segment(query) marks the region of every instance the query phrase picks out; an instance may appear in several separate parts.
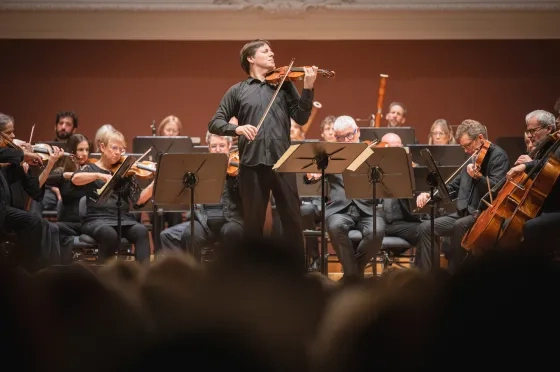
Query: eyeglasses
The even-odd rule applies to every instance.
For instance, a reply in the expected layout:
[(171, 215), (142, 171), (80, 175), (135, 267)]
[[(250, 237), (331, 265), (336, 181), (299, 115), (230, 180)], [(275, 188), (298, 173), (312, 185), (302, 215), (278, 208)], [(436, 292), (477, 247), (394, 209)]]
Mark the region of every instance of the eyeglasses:
[(335, 139), (340, 142), (344, 141), (345, 139), (352, 140), (353, 140), (357, 130), (355, 127), (354, 131), (342, 136), (335, 136)]
[(461, 145), (462, 148), (466, 149), (470, 148), (473, 143), (476, 139), (477, 138), (473, 139), (468, 143), (464, 145)]
[(107, 146), (107, 148), (114, 152), (117, 152), (121, 153), (121, 154), (126, 152), (126, 148), (120, 146), (114, 145), (109, 145), (111, 146)]
[(540, 127), (529, 129), (527, 129), (524, 133), (528, 135), (529, 136), (534, 136), (535, 133), (544, 128), (546, 128), (546, 126), (540, 126)]
[(435, 137), (441, 137), (447, 135), (447, 133), (441, 132), (431, 132), (431, 135)]

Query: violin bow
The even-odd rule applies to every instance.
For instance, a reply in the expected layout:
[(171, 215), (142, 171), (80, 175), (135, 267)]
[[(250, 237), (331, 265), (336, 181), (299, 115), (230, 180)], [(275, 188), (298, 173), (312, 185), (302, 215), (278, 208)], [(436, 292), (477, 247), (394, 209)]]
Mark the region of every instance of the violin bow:
[[(291, 62), (287, 69), (287, 71), (282, 78), (280, 82), (279, 82), (275, 92), (269, 103), (258, 124), (256, 128), (257, 130), (257, 134), (265, 119), (267, 115), (270, 110), (272, 105), (280, 90), (289, 72), (290, 72), (296, 58), (292, 58)], [(253, 141), (249, 141), (250, 144)]]

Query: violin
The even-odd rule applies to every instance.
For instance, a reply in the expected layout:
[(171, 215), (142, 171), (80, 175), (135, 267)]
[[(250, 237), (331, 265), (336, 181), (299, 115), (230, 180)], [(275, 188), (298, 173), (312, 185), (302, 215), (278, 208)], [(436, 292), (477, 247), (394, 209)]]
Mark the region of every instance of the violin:
[[(288, 66), (283, 66), (270, 71), (269, 71), (265, 77), (265, 80), (269, 83), (275, 85), (283, 79), (286, 74), (287, 74), (286, 78), (292, 80), (302, 80), (305, 74), (304, 67), (291, 67), (288, 71)], [(335, 72), (322, 69), (318, 69), (317, 73), (326, 78), (332, 78), (335, 76)], [(308, 68), (310, 66), (304, 66)]]
[(491, 142), (487, 140), (484, 140), (483, 144), (482, 144), (477, 153), (476, 159), (475, 159), (474, 163), (474, 167), (477, 172), (480, 172), (481, 167), (489, 148), (491, 144)]
[(230, 152), (228, 161), (227, 174), (230, 176), (234, 177), (238, 175), (239, 165), (239, 161), (240, 159), (238, 150), (233, 150), (235, 151)]
[[(32, 145), (33, 152), (39, 154), (44, 162), (48, 161), (53, 151), (52, 147), (48, 144), (38, 143), (39, 144)], [(75, 159), (75, 155), (67, 152), (63, 152), (63, 155), (71, 157), (73, 161)]]
[[(148, 161), (136, 161), (123, 177), (135, 176), (141, 179), (150, 179), (156, 171), (156, 163)], [(111, 170), (113, 174), (118, 170), (122, 163), (127, 157), (126, 155), (121, 157), (120, 161), (114, 164)], [(100, 159), (88, 159), (88, 163), (96, 162)]]

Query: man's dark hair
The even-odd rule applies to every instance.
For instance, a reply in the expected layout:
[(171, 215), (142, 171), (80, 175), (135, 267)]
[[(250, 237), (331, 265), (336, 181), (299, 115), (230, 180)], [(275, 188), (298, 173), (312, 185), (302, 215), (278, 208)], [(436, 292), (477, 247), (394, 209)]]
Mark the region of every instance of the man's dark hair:
[(250, 64), (247, 58), (255, 56), (256, 50), (265, 45), (271, 46), (267, 40), (260, 39), (256, 39), (249, 42), (245, 44), (242, 48), (240, 52), (240, 62), (241, 66), (248, 75), (250, 71)]
[(75, 112), (71, 111), (64, 111), (57, 113), (55, 125), (56, 124), (60, 121), (61, 118), (68, 117), (72, 118), (73, 122), (73, 127), (76, 128), (78, 127), (78, 118)]
[(560, 115), (560, 98), (558, 98), (554, 106), (554, 110)]

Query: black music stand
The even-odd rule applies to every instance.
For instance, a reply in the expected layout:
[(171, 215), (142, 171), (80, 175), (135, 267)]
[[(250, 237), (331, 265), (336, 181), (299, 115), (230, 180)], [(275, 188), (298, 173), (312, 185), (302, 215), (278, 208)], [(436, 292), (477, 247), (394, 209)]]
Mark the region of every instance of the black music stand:
[(193, 150), (193, 142), (191, 137), (185, 136), (137, 136), (133, 138), (133, 152), (138, 153), (142, 153), (148, 149), (153, 149), (148, 155), (147, 160), (154, 161), (160, 154), (169, 153), (191, 153)]
[[(411, 198), (415, 187), (411, 161), (408, 154), (404, 148), (400, 147), (382, 147), (380, 148), (367, 148), (361, 155), (357, 157), (342, 175), (347, 198), (358, 199), (372, 199), (373, 203), (373, 234), (376, 234), (376, 211), (378, 198)], [(373, 269), (375, 274), (376, 266)]]
[(337, 174), (342, 173), (353, 160), (362, 153), (367, 146), (365, 143), (312, 142), (291, 145), (283, 155), (276, 163), (272, 169), (278, 172), (295, 173), (316, 173), (318, 170), (321, 174), (321, 273), (327, 276), (328, 272), (327, 252), (325, 234), (325, 212), (326, 208), (325, 177), (326, 174)]
[(435, 225), (434, 221), (437, 207), (437, 203), (434, 201), (435, 191), (437, 188), (438, 193), (444, 203), (450, 203), (451, 199), (445, 181), (442, 177), (438, 168), (434, 161), (429, 149), (425, 149), (421, 150), (421, 154), (426, 163), (429, 171), (426, 180), (430, 187), (430, 197), (432, 201), (432, 206), (430, 215), (431, 231), (431, 251), (433, 263), (432, 266), (432, 271), (439, 267), (439, 255), (440, 257), (439, 247), (436, 247), (435, 240)]
[(412, 156), (412, 160), (417, 163), (421, 163), (423, 159), (421, 155), (421, 151), (426, 148), (430, 150), (435, 163), (438, 167), (445, 166), (459, 166), (465, 162), (469, 156), (465, 152), (463, 147), (457, 144), (435, 145), (415, 144), (407, 145), (409, 152)]
[(190, 210), (190, 223), (191, 237), (188, 249), (198, 262), (201, 262), (201, 252), (195, 252), (194, 245), (195, 201), (200, 204), (219, 204), (222, 196), (228, 163), (228, 154), (217, 153), (197, 154), (161, 154), (158, 160), (158, 168), (155, 176), (154, 191), (154, 203), (158, 209), (167, 210)]
[(412, 127), (359, 127), (360, 131), (360, 138), (363, 142), (365, 140), (376, 141), (374, 140), (380, 141), (384, 135), (388, 133), (392, 133), (396, 134), (400, 137), (402, 142), (405, 146), (417, 143), (417, 140), (415, 136), (415, 129)]
[(117, 231), (119, 248), (117, 250), (117, 259), (120, 251), (120, 246), (122, 238), (122, 227), (121, 218), (122, 196), (124, 189), (128, 182), (126, 178), (127, 173), (136, 161), (136, 159), (128, 155), (111, 178), (101, 189), (96, 190), (96, 197), (90, 198), (99, 204), (105, 204), (112, 194), (116, 192), (117, 196), (116, 206), (117, 208)]

